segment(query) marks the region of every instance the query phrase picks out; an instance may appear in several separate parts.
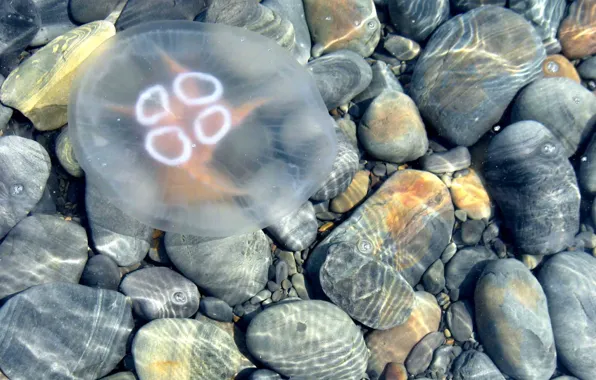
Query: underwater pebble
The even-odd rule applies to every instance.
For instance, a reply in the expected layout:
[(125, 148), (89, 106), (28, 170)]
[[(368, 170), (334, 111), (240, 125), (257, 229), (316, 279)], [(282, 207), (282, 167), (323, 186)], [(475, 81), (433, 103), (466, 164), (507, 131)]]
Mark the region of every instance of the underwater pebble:
[(580, 163), (580, 167), (578, 173), (578, 178), (579, 182), (583, 189), (591, 194), (596, 194), (596, 134), (593, 134), (592, 138), (585, 151)]
[(106, 21), (97, 21), (79, 27), (57, 38), (36, 52), (32, 57), (10, 73), (0, 89), (0, 100), (5, 104), (18, 110), (31, 120), (36, 129), (43, 131), (56, 129), (67, 123), (67, 106), (71, 84), (73, 80), (73, 73), (91, 52), (107, 39), (115, 34), (114, 26)]
[(32, 41), (40, 26), (40, 18), (38, 10), (35, 4), (32, 0), (13, 0), (11, 1), (3, 1), (0, 5), (0, 24), (2, 27), (0, 30), (0, 74), (7, 75), (12, 69), (18, 65), (18, 57)]
[(428, 141), (425, 127), (415, 104), (410, 97), (401, 92), (389, 91), (383, 91), (370, 105), (363, 117), (358, 128), (358, 139), (368, 153), (375, 158), (390, 162), (401, 163), (415, 160), (425, 154), (428, 148)]
[(566, 0), (509, 0), (509, 8), (523, 15), (529, 21), (530, 21), (542, 39), (546, 49), (550, 53), (558, 52), (562, 49), (557, 37), (558, 29), (566, 8)]
[(220, 239), (206, 238), (171, 233), (167, 233), (165, 237), (165, 246), (171, 260), (178, 270), (210, 295), (217, 297), (225, 301), (231, 306), (244, 302), (264, 288), (267, 282), (267, 275), (271, 260), (270, 247), (266, 235), (260, 230), (254, 233), (238, 235)]
[(311, 56), (311, 41), (310, 32), (307, 25), (303, 1), (301, 0), (265, 0), (261, 3), (281, 16), (281, 18), (289, 20), (294, 27), (296, 43), (293, 50), (293, 54), (300, 64), (306, 64)]
[(383, 43), (383, 47), (394, 56), (398, 59), (404, 61), (412, 60), (417, 57), (421, 50), (420, 46), (417, 42), (402, 36), (392, 34), (388, 34), (385, 38)]
[(394, 74), (386, 63), (382, 61), (377, 61), (371, 65), (372, 75), (372, 80), (366, 88), (351, 100), (358, 105), (362, 112), (364, 112), (375, 98), (385, 91), (398, 92), (403, 92), (403, 88)]
[(370, 351), (370, 357), (368, 365), (367, 373), (372, 380), (379, 379), (386, 365), (391, 362), (400, 363), (404, 363), (408, 355), (414, 346), (427, 334), (438, 330), (441, 317), (441, 310), (437, 303), (434, 296), (426, 292), (416, 292), (415, 297), (414, 308), (408, 320), (403, 324), (387, 330), (375, 330), (366, 336), (366, 343)]
[(574, 375), (582, 379), (589, 379), (596, 377), (596, 334), (594, 314), (596, 310), (593, 301), (596, 290), (596, 285), (593, 280), (593, 276), (596, 270), (596, 258), (583, 252), (563, 252), (555, 255), (543, 265), (538, 274), (538, 279), (544, 290), (548, 304), (548, 309), (555, 338), (557, 353), (557, 359)]
[(449, 0), (387, 0), (388, 8), (391, 18), (392, 23), (396, 28), (397, 33), (418, 42), (426, 40), (436, 28), (449, 18)]
[(40, 17), (40, 27), (36, 34), (31, 42), (31, 46), (41, 46), (66, 33), (77, 27), (69, 18), (68, 7), (69, 0), (33, 0), (38, 10)]
[(576, 83), (580, 83), (580, 77), (575, 67), (567, 58), (562, 55), (556, 54), (552, 55), (548, 55), (542, 65), (542, 70), (544, 74), (544, 77), (550, 78), (551, 77), (564, 77), (572, 80), (576, 82)]
[(486, 226), (484, 222), (480, 220), (468, 220), (463, 222), (461, 226), (461, 234), (462, 242), (467, 245), (475, 245), (481, 240), (483, 232)]
[(560, 25), (559, 32), (559, 37), (563, 50), (564, 55), (570, 59), (585, 57), (596, 53), (596, 38), (594, 32), (596, 25), (596, 0), (575, 0), (570, 6), (567, 15)]
[(370, 181), (370, 172), (366, 170), (361, 170), (356, 173), (352, 181), (346, 190), (331, 200), (330, 205), (330, 210), (337, 213), (346, 213), (358, 205), (366, 197)]
[(317, 230), (318, 226), (313, 205), (308, 201), (300, 207), (265, 229), (267, 230), (282, 247), (294, 251), (300, 251), (306, 248), (314, 242), (317, 236)]
[(307, 66), (314, 78), (321, 95), (328, 109), (332, 109), (349, 102), (349, 101), (368, 87), (372, 80), (372, 69), (362, 57), (352, 51), (346, 50), (340, 50), (325, 55), (310, 61)]
[(225, 322), (233, 322), (233, 311), (231, 307), (224, 301), (218, 298), (214, 297), (205, 297), (200, 300), (199, 312), (214, 320)]
[(117, 30), (122, 30), (146, 22), (162, 20), (193, 20), (196, 15), (206, 8), (210, 1), (206, 0), (178, 0), (174, 1), (164, 0), (127, 0), (126, 4), (116, 23)]
[(134, 366), (140, 380), (155, 380), (189, 378), (197, 378), (209, 380), (216, 380), (233, 378), (236, 374), (244, 369), (253, 367), (249, 360), (240, 352), (234, 341), (234, 337), (214, 322), (211, 323), (202, 319), (198, 320), (173, 318), (155, 320), (145, 325), (136, 333), (132, 346), (132, 354), (134, 358)]
[(188, 318), (195, 314), (199, 308), (200, 294), (195, 284), (176, 272), (166, 267), (142, 268), (128, 274), (121, 280), (120, 289), (122, 293), (131, 298), (135, 315), (143, 319), (148, 320), (163, 318)]
[(120, 372), (109, 376), (101, 378), (101, 380), (137, 380), (136, 376), (131, 372)]
[(488, 155), (484, 164), (484, 175), (491, 195), (503, 212), (506, 226), (511, 230), (520, 253), (539, 255), (557, 253), (573, 244), (574, 238), (579, 229), (579, 210), (580, 196), (575, 174), (566, 153), (553, 134), (545, 127), (535, 121), (524, 121), (510, 125), (491, 140), (488, 150)]
[(380, 330), (385, 330), (404, 323), (411, 314), (414, 301), (414, 292), (412, 288), (394, 268), (364, 253), (359, 252), (354, 246), (340, 243), (331, 245), (328, 250), (325, 261), (320, 270), (320, 278), (321, 286), (326, 295), (353, 318), (369, 327)]
[(465, 248), (458, 251), (455, 255), (446, 265), (445, 269), (446, 287), (453, 292), (459, 295), (454, 299), (468, 298), (473, 296), (476, 283), (486, 264), (491, 260), (496, 260), (497, 256), (491, 251), (482, 246)]
[[(317, 301), (296, 301), (286, 302), (267, 308), (253, 319), (246, 332), (246, 342), (249, 352), (261, 362), (281, 375), (322, 379), (350, 379), (359, 380), (365, 374), (368, 352), (360, 330), (344, 311), (329, 302)], [(288, 360), (287, 353), (297, 353), (301, 354), (294, 356), (292, 360)]]
[[(512, 11), (497, 6), (484, 6), (454, 17), (442, 25), (431, 37), (414, 70), (410, 91), (410, 95), (418, 106), (421, 114), (440, 135), (456, 145), (469, 146), (477, 142), (483, 134), (492, 128), (499, 121), (507, 107), (518, 91), (541, 75), (541, 65), (546, 56), (540, 37), (531, 25), (520, 15)], [(463, 34), (470, 37), (463, 46), (461, 37)], [(472, 66), (476, 68), (472, 73), (467, 68)]]
[(87, 259), (87, 236), (84, 228), (75, 222), (66, 221), (58, 216), (38, 214), (23, 219), (11, 230), (0, 245), (0, 299), (37, 285), (56, 282), (63, 282), (78, 283)]
[(544, 78), (534, 82), (521, 91), (512, 108), (512, 122), (527, 120), (534, 120), (545, 126), (558, 139), (565, 151), (567, 157), (572, 156), (578, 148), (587, 142), (596, 123), (595, 119), (596, 113), (596, 97), (581, 85), (567, 78)]
[(591, 57), (579, 64), (578, 69), (577, 68), (579, 74), (582, 78), (592, 80), (596, 80), (596, 57)]
[(468, 11), (482, 6), (489, 5), (505, 6), (507, 1), (508, 0), (451, 0), (451, 5), (458, 11), (463, 13)]
[(431, 332), (413, 347), (408, 356), (405, 362), (405, 366), (409, 373), (415, 376), (420, 374), (426, 370), (432, 361), (434, 351), (445, 342), (445, 338), (442, 332)]
[(474, 325), (474, 307), (471, 302), (465, 300), (457, 301), (451, 304), (447, 310), (446, 315), (446, 322), (455, 340), (459, 342), (465, 342), (473, 337)]
[(454, 205), (459, 209), (465, 212), (467, 217), (477, 220), (490, 218), (492, 213), (491, 201), (489, 195), (480, 178), (474, 170), (470, 169), (468, 174), (458, 177), (453, 179), (451, 184), (450, 191)]
[(315, 0), (304, 0), (305, 15), (313, 41), (312, 56), (317, 58), (323, 54), (343, 49), (348, 49), (364, 57), (370, 56), (380, 40), (381, 24), (377, 16), (376, 9), (372, 0), (330, 0), (323, 2)]
[(474, 297), (476, 322), (481, 343), (483, 343), (487, 353), (502, 372), (517, 379), (549, 379), (556, 367), (556, 357), (553, 333), (549, 316), (546, 297), (537, 279), (520, 261), (514, 259), (492, 260), (485, 267), (477, 283)]
[(442, 291), (445, 287), (444, 265), (441, 260), (436, 260), (426, 271), (423, 275), (421, 280), (425, 290), (430, 293), (435, 295)]
[(479, 380), (505, 380), (505, 378), (489, 357), (484, 353), (474, 350), (468, 350), (470, 351), (465, 351), (455, 359), (451, 371), (452, 371), (454, 380), (466, 380), (470, 379)]
[(446, 374), (453, 360), (461, 354), (462, 348), (458, 346), (449, 346), (443, 345), (435, 350), (431, 363), (429, 367), (429, 371), (430, 371), (442, 374)]
[(311, 196), (311, 199), (315, 201), (324, 201), (335, 197), (345, 191), (351, 183), (358, 169), (359, 161), (359, 156), (357, 148), (353, 145), (349, 139), (341, 129), (336, 128), (335, 133), (337, 140), (337, 153), (333, 163), (332, 169), (328, 176), (327, 180), (323, 183), (320, 189)]
[(94, 289), (79, 285), (64, 283), (54, 283), (33, 287), (9, 299), (0, 310), (0, 341), (11, 343), (0, 345), (0, 368), (11, 379), (32, 379), (39, 378), (40, 374), (47, 378), (81, 380), (93, 380), (109, 374), (125, 355), (127, 341), (133, 327), (133, 320), (130, 306), (124, 295), (110, 290)]
[(450, 150), (442, 152), (437, 152), (423, 156), (420, 160), (423, 169), (437, 174), (453, 172), (467, 168), (471, 165), (471, 156), (467, 147), (457, 147)]
[(121, 0), (109, 0), (93, 1), (91, 2), (87, 0), (69, 0), (68, 5), (68, 10), (74, 21), (83, 24), (104, 19), (114, 10), (120, 1)]
[(308, 300), (311, 298), (310, 297), (307, 291), (305, 279), (304, 275), (301, 273), (297, 273), (293, 275), (292, 274), (291, 280), (292, 286), (294, 290), (295, 290), (298, 297), (304, 300)]
[(0, 190), (0, 239), (33, 209), (42, 196), (50, 173), (51, 164), (49, 155), (43, 147), (35, 141), (16, 136), (0, 137)]
[(80, 282), (83, 285), (94, 288), (100, 288), (110, 290), (118, 290), (121, 279), (121, 274), (118, 265), (108, 256), (100, 254), (91, 257), (85, 265)]
[(55, 146), (55, 152), (59, 162), (61, 165), (68, 173), (74, 177), (82, 177), (84, 173), (82, 169), (78, 163), (73, 151), (68, 134), (68, 128), (64, 126), (56, 139)]
[(259, 369), (249, 375), (248, 380), (282, 380), (281, 376), (275, 372), (265, 369)]
[(103, 196), (92, 182), (88, 181), (86, 187), (85, 199), (86, 209), (90, 227), (92, 240), (96, 251), (111, 258), (120, 266), (129, 266), (138, 263), (146, 256), (150, 246), (153, 229), (132, 218), (119, 209)]

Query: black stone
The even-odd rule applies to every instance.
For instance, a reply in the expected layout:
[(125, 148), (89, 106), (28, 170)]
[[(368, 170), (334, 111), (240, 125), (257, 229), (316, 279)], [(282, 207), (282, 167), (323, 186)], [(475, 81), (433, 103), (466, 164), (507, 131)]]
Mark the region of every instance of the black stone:
[(205, 297), (201, 299), (199, 307), (199, 312), (202, 314), (207, 316), (212, 319), (224, 322), (233, 322), (233, 311), (231, 307), (224, 301), (218, 298), (214, 297)]
[(89, 259), (86, 264), (82, 274), (80, 284), (95, 288), (101, 288), (111, 290), (118, 290), (121, 278), (121, 274), (118, 266), (109, 256), (98, 254)]
[(77, 22), (83, 24), (98, 20), (105, 19), (116, 7), (121, 0), (97, 0), (93, 1), (83, 0), (69, 0), (69, 11), (72, 18)]
[(40, 19), (37, 7), (32, 0), (8, 0), (0, 2), (0, 74), (7, 75), (18, 65), (18, 57), (32, 41), (40, 26)]

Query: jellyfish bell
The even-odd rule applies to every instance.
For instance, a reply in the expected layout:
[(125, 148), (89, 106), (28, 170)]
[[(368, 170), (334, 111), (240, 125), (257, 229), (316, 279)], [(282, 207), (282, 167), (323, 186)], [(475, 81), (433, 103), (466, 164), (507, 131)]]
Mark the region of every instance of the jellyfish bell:
[(287, 52), (268, 39), (250, 31), (230, 26), (195, 22), (167, 21), (143, 24), (119, 33), (101, 46), (82, 65), (73, 84), (69, 106), (69, 133), (76, 156), (87, 177), (116, 206), (143, 223), (162, 230), (196, 235), (220, 237), (249, 232), (268, 226), (299, 207), (318, 189), (328, 176), (336, 153), (334, 126), (310, 73)]

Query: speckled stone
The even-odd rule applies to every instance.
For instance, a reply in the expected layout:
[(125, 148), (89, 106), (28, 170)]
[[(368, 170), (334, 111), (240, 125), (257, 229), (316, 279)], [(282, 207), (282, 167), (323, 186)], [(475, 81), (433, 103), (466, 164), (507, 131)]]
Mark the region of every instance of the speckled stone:
[[(413, 73), (410, 94), (418, 106), (422, 115), (440, 135), (456, 145), (469, 146), (475, 143), (498, 122), (518, 91), (541, 75), (541, 65), (546, 56), (540, 37), (531, 25), (519, 14), (501, 7), (485, 6), (454, 17), (442, 25), (431, 37), (416, 65)], [(462, 41), (462, 34), (469, 37)]]
[(557, 37), (557, 32), (566, 8), (566, 0), (509, 0), (508, 4), (509, 8), (523, 15), (529, 21), (530, 21), (542, 39), (546, 49), (550, 53), (558, 52), (562, 49)]
[(361, 170), (356, 173), (351, 183), (347, 189), (336, 197), (330, 202), (330, 210), (337, 213), (345, 213), (349, 211), (359, 204), (366, 197), (370, 181), (370, 172), (366, 170)]
[(567, 78), (544, 78), (534, 82), (522, 90), (513, 105), (511, 116), (512, 122), (527, 120), (534, 120), (545, 126), (558, 139), (565, 150), (566, 155), (570, 157), (583, 145), (587, 143), (589, 139), (596, 121), (596, 97), (589, 91), (579, 84)]
[(82, 177), (84, 173), (75, 156), (70, 139), (68, 133), (68, 127), (64, 127), (56, 139), (55, 146), (55, 152), (57, 157), (60, 164), (68, 173), (74, 177)]
[(465, 380), (469, 379), (480, 380), (505, 380), (505, 378), (489, 357), (484, 353), (474, 350), (470, 350), (464, 352), (455, 359), (452, 367), (453, 379), (456, 380)]
[(319, 278), (319, 271), (331, 244), (345, 243), (354, 247), (363, 254), (368, 255), (396, 269), (412, 287), (416, 285), (426, 270), (439, 256), (449, 241), (454, 220), (453, 208), (449, 194), (444, 184), (434, 175), (426, 172), (413, 170), (403, 170), (395, 173), (385, 181), (381, 187), (351, 214), (349, 218), (331, 232), (311, 253), (307, 262), (307, 272), (315, 288)]
[(576, 83), (580, 83), (580, 77), (575, 67), (565, 56), (557, 54), (549, 55), (545, 60), (542, 65), (542, 69), (544, 76), (548, 78), (553, 77), (564, 77), (572, 80), (576, 82)]
[(36, 129), (44, 131), (56, 129), (67, 123), (67, 107), (71, 85), (76, 70), (85, 59), (104, 41), (115, 34), (115, 27), (107, 21), (97, 21), (77, 28), (55, 39), (10, 73), (0, 90), (0, 100), (5, 104), (17, 109), (31, 120)]
[(42, 197), (50, 173), (51, 163), (47, 151), (37, 142), (17, 136), (0, 137), (0, 239), (13, 227), (30, 212)]
[(316, 193), (311, 196), (311, 199), (315, 201), (324, 201), (335, 197), (345, 191), (352, 181), (354, 176), (358, 169), (359, 165), (359, 156), (357, 147), (353, 145), (351, 141), (341, 129), (337, 128), (335, 132), (337, 140), (337, 152), (336, 157), (333, 163), (332, 169), (327, 179)]
[(436, 28), (449, 18), (449, 0), (387, 0), (388, 9), (391, 17), (391, 20), (396, 29), (398, 34), (419, 42), (421, 42), (428, 38)]
[(136, 333), (132, 346), (132, 352), (135, 368), (140, 380), (187, 379), (198, 379), (213, 380), (230, 379), (244, 369), (253, 367), (249, 360), (241, 353), (236, 345), (232, 336), (226, 331), (215, 324), (202, 320), (172, 318), (155, 320), (145, 325)]
[(71, 380), (94, 380), (110, 373), (125, 355), (127, 341), (133, 327), (133, 320), (130, 306), (124, 295), (110, 290), (94, 289), (80, 285), (65, 283), (53, 283), (33, 287), (9, 299), (0, 310), (0, 368), (12, 380), (38, 379), (42, 373), (44, 378)]
[(405, 323), (388, 330), (376, 330), (367, 335), (366, 342), (371, 354), (368, 365), (367, 373), (372, 380), (379, 379), (386, 365), (391, 362), (403, 364), (411, 350), (423, 337), (430, 333), (438, 330), (441, 317), (441, 310), (434, 296), (426, 292), (415, 292), (415, 299), (414, 308), (411, 315)]
[(0, 74), (7, 75), (12, 69), (18, 65), (18, 57), (32, 41), (40, 26), (40, 19), (38, 10), (35, 4), (32, 0), (13, 0), (11, 1), (3, 1), (0, 5), (0, 25), (2, 25), (0, 32)]
[(457, 147), (447, 151), (437, 152), (423, 156), (420, 160), (423, 169), (438, 174), (449, 173), (468, 168), (471, 164), (471, 156), (469, 150), (465, 147)]
[(476, 322), (480, 339), (487, 353), (502, 372), (518, 379), (548, 379), (554, 372), (556, 365), (556, 357), (553, 333), (549, 316), (546, 297), (538, 281), (533, 275), (520, 261), (513, 259), (494, 260), (486, 265), (478, 281), (474, 295)]
[(307, 66), (314, 78), (321, 95), (328, 109), (333, 109), (339, 106), (346, 104), (357, 95), (366, 89), (372, 81), (372, 69), (364, 59), (358, 54), (348, 50), (338, 50), (315, 59), (309, 62)]
[(120, 291), (132, 299), (133, 310), (138, 317), (147, 320), (163, 318), (189, 318), (198, 311), (200, 295), (196, 285), (178, 273), (166, 267), (142, 268), (127, 274), (123, 279), (120, 285)]
[(280, 245), (286, 249), (294, 251), (299, 251), (303, 250), (312, 244), (315, 240), (317, 236), (317, 230), (318, 226), (317, 221), (312, 203), (307, 201), (300, 207), (266, 229)]
[(579, 213), (580, 195), (574, 171), (563, 148), (547, 128), (534, 121), (524, 121), (510, 125), (492, 139), (488, 149), (488, 155), (484, 165), (484, 174), (491, 196), (503, 212), (506, 226), (511, 230), (519, 253), (539, 255), (557, 253), (572, 245), (579, 228)]
[(75, 222), (66, 221), (58, 216), (38, 214), (26, 218), (19, 222), (8, 234), (0, 246), (0, 299), (4, 298), (36, 285), (55, 282), (63, 282), (78, 283), (87, 259), (87, 236), (84, 228)]
[(244, 302), (264, 288), (267, 282), (268, 269), (271, 263), (271, 253), (269, 243), (265, 234), (260, 230), (254, 233), (234, 236), (221, 239), (204, 238), (186, 235), (167, 233), (165, 237), (165, 246), (171, 260), (179, 271), (208, 294), (219, 298), (225, 301), (231, 306)]
[(447, 310), (446, 315), (446, 320), (448, 327), (456, 341), (465, 342), (473, 337), (474, 327), (474, 308), (472, 304), (465, 300), (452, 303)]
[(479, 220), (482, 219), (490, 219), (492, 211), (490, 197), (481, 180), (474, 170), (469, 170), (468, 174), (453, 179), (450, 189), (451, 196), (454, 203), (457, 208), (466, 212), (468, 218)]
[(80, 283), (89, 287), (106, 289), (111, 290), (118, 290), (121, 278), (121, 273), (117, 264), (109, 257), (105, 255), (99, 254), (91, 257), (86, 264), (82, 274)]
[(91, 233), (91, 238), (96, 251), (109, 257), (121, 266), (129, 266), (138, 263), (147, 255), (150, 245), (153, 229), (132, 218), (110, 203), (88, 179), (86, 190), (85, 202)]
[(398, 59), (402, 61), (408, 61), (416, 58), (420, 52), (421, 49), (419, 44), (415, 41), (399, 35), (389, 34), (384, 39), (383, 47), (394, 56)]
[[(295, 301), (285, 302), (268, 308), (256, 316), (247, 328), (246, 343), (251, 354), (266, 366), (287, 377), (302, 377), (329, 380), (335, 379), (358, 380), (365, 374), (368, 352), (360, 330), (344, 311), (329, 302), (314, 300), (312, 301)], [(301, 353), (288, 360), (288, 353)]]
[(425, 154), (428, 148), (428, 141), (425, 127), (415, 104), (410, 97), (401, 92), (391, 91), (384, 91), (372, 102), (362, 118), (358, 128), (358, 140), (372, 157), (385, 161), (397, 163), (402, 163), (415, 160)]
[(486, 264), (491, 260), (496, 260), (497, 256), (491, 251), (482, 246), (466, 248), (458, 251), (452, 259), (447, 263), (445, 271), (446, 283), (447, 288), (453, 293), (459, 296), (451, 299), (468, 298), (473, 296), (476, 283)]
[(563, 50), (564, 55), (570, 59), (585, 57), (596, 53), (596, 33), (593, 32), (596, 27), (596, 0), (575, 0), (570, 6), (566, 17), (562, 22), (559, 29), (559, 37)]
[(380, 40), (381, 24), (377, 16), (376, 9), (372, 0), (330, 0), (322, 2), (315, 0), (304, 0), (304, 5), (306, 17), (313, 43), (312, 52), (312, 57), (318, 57), (323, 54), (343, 49), (349, 49), (364, 57), (371, 55)]
[(549, 313), (555, 338), (558, 359), (572, 374), (582, 379), (596, 378), (596, 332), (594, 316), (596, 312), (596, 307), (593, 300), (596, 293), (596, 285), (593, 279), (596, 268), (596, 258), (583, 252), (564, 252), (555, 255), (543, 265), (538, 274), (538, 279), (544, 290), (548, 304)]

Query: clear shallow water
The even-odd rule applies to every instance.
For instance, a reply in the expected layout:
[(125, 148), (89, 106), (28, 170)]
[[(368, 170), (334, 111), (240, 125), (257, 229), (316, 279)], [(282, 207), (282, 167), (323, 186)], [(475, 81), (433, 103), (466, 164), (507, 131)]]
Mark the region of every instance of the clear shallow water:
[[(437, 1), (369, 0), (292, 0), (188, 2), (141, 1), (9, 0), (0, 4), (0, 214), (0, 370), (9, 379), (508, 379), (596, 379), (593, 331), (596, 262), (593, 199), (596, 187), (594, 130), (596, 75), (596, 2), (584, 0)], [(107, 49), (136, 27), (145, 33), (164, 33), (166, 44), (184, 52), (175, 56), (147, 44)], [(173, 32), (189, 22), (217, 24), (208, 40), (188, 41)], [(75, 71), (97, 84), (91, 88), (72, 84)], [(180, 222), (174, 223), (162, 205), (176, 205)], [(181, 162), (189, 145), (200, 161)], [(229, 205), (250, 211), (231, 216)], [(212, 237), (206, 231), (227, 231), (227, 237)], [(91, 151), (104, 154), (96, 164)], [(239, 225), (255, 227), (235, 234)], [(192, 224), (201, 214), (202, 228)], [(162, 79), (165, 67), (173, 77)]]

